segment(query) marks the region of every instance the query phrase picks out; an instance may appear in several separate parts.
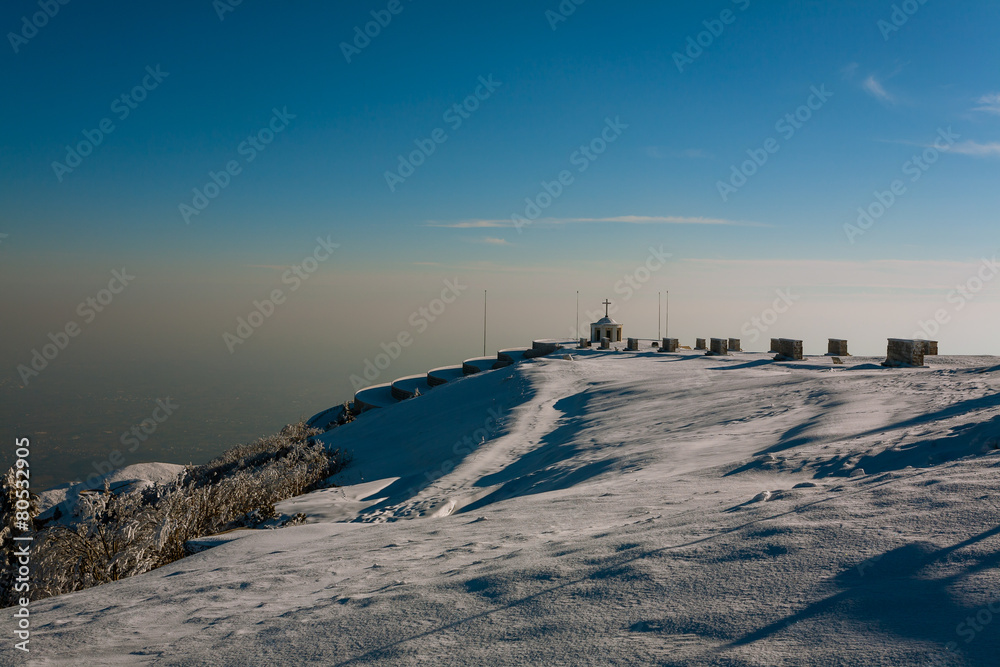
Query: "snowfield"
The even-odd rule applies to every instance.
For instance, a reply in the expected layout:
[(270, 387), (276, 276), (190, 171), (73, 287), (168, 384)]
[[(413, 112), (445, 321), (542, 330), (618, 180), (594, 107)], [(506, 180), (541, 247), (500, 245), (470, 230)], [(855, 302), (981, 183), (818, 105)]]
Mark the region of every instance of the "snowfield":
[(725, 356), (587, 351), (568, 360), (554, 356), (460, 379), (389, 408), (372, 411), (322, 437), (329, 446), (353, 450), (354, 462), (334, 479), (340, 485), (280, 503), (283, 514), (307, 513), (310, 522), (282, 530), (234, 531), (202, 542), (212, 548), (142, 576), (32, 604), (31, 665), (286, 665), (997, 665), (1000, 651), (1000, 359), (992, 357), (928, 357), (928, 369), (884, 369), (875, 358), (848, 357), (841, 366), (822, 356), (784, 364), (753, 353)]

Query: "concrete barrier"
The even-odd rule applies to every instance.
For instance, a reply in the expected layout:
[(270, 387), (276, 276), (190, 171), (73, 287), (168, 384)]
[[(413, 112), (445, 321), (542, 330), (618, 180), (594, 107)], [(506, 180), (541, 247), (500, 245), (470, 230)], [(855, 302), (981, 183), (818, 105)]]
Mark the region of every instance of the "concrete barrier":
[(881, 365), (888, 367), (922, 367), (924, 364), (924, 341), (909, 339), (901, 339), (889, 338), (887, 346), (887, 358)]
[(610, 339), (607, 337), (602, 337), (600, 343), (600, 349), (606, 350), (610, 349)]
[(393, 397), (400, 401), (424, 394), (431, 390), (434, 387), (429, 382), (426, 374), (419, 374), (396, 379), (391, 384), (391, 393)]
[[(429, 391), (433, 388), (475, 373), (506, 367), (531, 358), (547, 355), (565, 346), (576, 345), (576, 340), (570, 341), (556, 339), (533, 340), (531, 348), (512, 348), (498, 351), (497, 357), (479, 357), (466, 360), (463, 364), (432, 369), (424, 375), (416, 375), (399, 378), (392, 382), (367, 387), (356, 392), (350, 410), (351, 414), (359, 414), (372, 409), (387, 407), (404, 400), (418, 396)], [(322, 428), (328, 428), (345, 413), (343, 406), (335, 406), (314, 416), (310, 421)]]
[(540, 356), (546, 355), (556, 351), (560, 348), (565, 341), (562, 341), (554, 339), (540, 339), (532, 341), (532, 351)]
[(639, 339), (635, 338), (627, 338), (627, 350), (632, 351), (638, 351), (639, 347)]
[(463, 361), (462, 367), (464, 375), (469, 375), (493, 369), (494, 365), (499, 361), (496, 357), (478, 357)]
[(525, 354), (531, 348), (510, 348), (497, 351), (497, 356), (498, 362), (494, 364), (494, 368), (502, 368), (519, 362), (525, 359)]
[(316, 428), (327, 432), (333, 426), (339, 423), (341, 419), (345, 416), (345, 409), (344, 405), (338, 405), (327, 409), (311, 417), (305, 424), (310, 428)]
[(679, 339), (673, 338), (663, 338), (662, 343), (660, 349), (663, 352), (677, 352), (679, 345)]
[(934, 356), (938, 355), (938, 341), (924, 341), (924, 356)]
[(548, 355), (564, 347), (576, 346), (578, 342), (576, 339), (570, 340), (550, 339), (533, 340), (531, 349), (525, 352), (523, 356), (524, 360)]
[(582, 348), (590, 348), (591, 346), (591, 341), (587, 338), (585, 338), (581, 337), (579, 341), (579, 347)]
[(702, 338), (696, 338), (696, 342), (695, 349), (698, 350), (707, 350), (706, 339)]
[(426, 373), (429, 386), (438, 386), (459, 378), (464, 377), (463, 365), (454, 365), (452, 366), (442, 367), (430, 370)]
[(803, 340), (780, 338), (778, 341), (778, 353), (773, 359), (781, 361), (798, 360), (803, 360)]
[(714, 355), (718, 355), (723, 356), (728, 355), (728, 340), (720, 338), (712, 338), (710, 342), (710, 348), (707, 354)]
[(736, 338), (728, 338), (728, 351), (740, 352), (742, 351), (741, 347), (741, 343), (740, 339)]
[(769, 353), (776, 353), (780, 352), (779, 345), (779, 339), (775, 338), (770, 338), (770, 346)]
[(850, 356), (848, 352), (848, 341), (844, 339), (828, 339), (828, 356)]
[(374, 385), (356, 392), (354, 400), (355, 410), (360, 413), (372, 409), (387, 407), (399, 402), (392, 394), (391, 389), (391, 383), (382, 383), (384, 384)]

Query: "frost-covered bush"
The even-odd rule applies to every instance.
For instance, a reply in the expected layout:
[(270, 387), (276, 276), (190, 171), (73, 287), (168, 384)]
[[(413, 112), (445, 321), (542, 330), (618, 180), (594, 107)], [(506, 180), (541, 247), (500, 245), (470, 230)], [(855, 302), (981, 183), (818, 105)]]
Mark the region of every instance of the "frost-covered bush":
[(111, 493), (106, 483), (104, 492), (83, 492), (75, 521), (68, 525), (56, 525), (43, 529), (36, 539), (36, 554), (33, 561), (36, 599), (77, 590), (139, 574), (184, 557), (186, 541), (238, 527), (253, 527), (276, 517), (274, 503), (313, 490), (346, 465), (349, 458), (339, 451), (329, 452), (312, 437), (321, 432), (300, 423), (286, 426), (280, 433), (232, 448), (207, 464), (186, 469), (176, 481), (118, 495)]

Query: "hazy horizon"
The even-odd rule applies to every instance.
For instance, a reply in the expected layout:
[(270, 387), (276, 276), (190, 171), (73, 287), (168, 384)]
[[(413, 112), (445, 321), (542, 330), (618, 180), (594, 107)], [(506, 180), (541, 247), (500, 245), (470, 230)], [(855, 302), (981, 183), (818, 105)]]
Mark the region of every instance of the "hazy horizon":
[[(929, 2), (898, 16), (892, 3), (845, 2), (827, 6), (721, 0), (688, 8), (645, 2), (617, 9), (590, 3), (425, 6), (410, 1), (269, 7), (202, 2), (118, 7), (113, 14), (71, 2), (31, 30), (37, 3), (16, 3), (0, 11), (9, 41), (0, 188), (5, 207), (0, 229), (2, 415), (10, 438), (60, 436), (45, 444), (46, 467), (34, 471), (40, 479), (61, 480), (118, 446), (119, 434), (150, 416), (157, 400), (172, 396), (182, 404), (136, 456), (205, 456), (350, 398), (369, 361), (403, 338), (411, 340), (375, 383), (482, 355), (483, 291), (489, 294), (487, 350), (528, 345), (535, 338), (575, 336), (577, 295), (582, 328), (609, 298), (627, 336), (740, 337), (746, 350), (766, 350), (768, 337), (801, 337), (807, 354), (823, 354), (827, 338), (846, 338), (854, 355), (884, 355), (886, 338), (924, 335), (939, 340), (941, 354), (999, 354), (994, 219), (1000, 200), (1000, 81), (990, 59), (1000, 8), (982, 1), (956, 8)], [(670, 316), (657, 323), (659, 292)]]

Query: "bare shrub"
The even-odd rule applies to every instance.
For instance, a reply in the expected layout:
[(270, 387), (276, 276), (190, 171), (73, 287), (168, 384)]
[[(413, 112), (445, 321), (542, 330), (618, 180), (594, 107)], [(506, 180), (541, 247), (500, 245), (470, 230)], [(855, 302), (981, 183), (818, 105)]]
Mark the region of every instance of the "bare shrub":
[[(38, 538), (34, 562), (35, 598), (70, 592), (146, 572), (186, 556), (185, 542), (236, 527), (255, 527), (277, 517), (274, 504), (317, 488), (349, 462), (349, 457), (339, 450), (330, 452), (313, 438), (322, 431), (309, 428), (302, 422), (284, 427), (280, 433), (234, 447), (205, 465), (188, 468), (176, 481), (118, 495), (112, 494), (106, 482), (104, 491), (82, 493), (77, 519), (71, 526), (55, 525), (43, 530)], [(296, 517), (284, 524), (300, 523), (305, 517)]]

